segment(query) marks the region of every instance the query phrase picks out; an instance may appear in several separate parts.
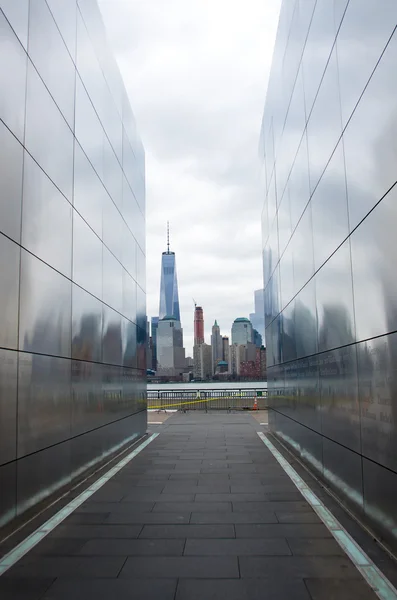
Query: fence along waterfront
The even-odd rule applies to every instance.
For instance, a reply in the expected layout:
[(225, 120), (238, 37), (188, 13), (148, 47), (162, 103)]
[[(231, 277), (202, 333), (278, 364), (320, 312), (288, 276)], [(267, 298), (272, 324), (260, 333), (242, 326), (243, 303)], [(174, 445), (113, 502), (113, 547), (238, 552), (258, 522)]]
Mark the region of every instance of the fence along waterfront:
[(267, 409), (267, 388), (235, 389), (190, 389), (148, 390), (147, 395), (148, 404), (147, 405), (148, 409), (167, 410), (229, 410), (252, 410), (256, 409), (261, 410)]

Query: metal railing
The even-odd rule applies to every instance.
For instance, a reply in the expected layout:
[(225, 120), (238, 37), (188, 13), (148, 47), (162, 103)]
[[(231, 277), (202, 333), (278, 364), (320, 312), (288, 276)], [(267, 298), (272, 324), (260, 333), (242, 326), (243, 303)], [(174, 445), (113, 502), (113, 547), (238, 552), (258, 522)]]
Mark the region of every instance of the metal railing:
[(259, 388), (241, 389), (195, 389), (189, 388), (183, 389), (161, 390), (147, 390), (148, 409), (165, 410), (202, 410), (206, 411), (215, 410), (252, 410), (256, 409), (261, 410), (267, 409), (267, 388)]

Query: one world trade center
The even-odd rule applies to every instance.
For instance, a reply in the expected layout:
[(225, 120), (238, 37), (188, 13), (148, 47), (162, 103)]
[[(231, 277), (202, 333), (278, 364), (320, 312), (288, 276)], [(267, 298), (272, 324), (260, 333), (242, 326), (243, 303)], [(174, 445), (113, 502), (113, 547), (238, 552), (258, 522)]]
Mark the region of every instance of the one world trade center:
[(180, 321), (180, 314), (178, 290), (177, 275), (176, 268), (175, 253), (170, 251), (169, 236), (169, 228), (167, 223), (167, 251), (162, 253), (161, 272), (160, 297), (159, 314), (160, 320), (167, 316), (168, 317), (173, 317), (175, 320)]

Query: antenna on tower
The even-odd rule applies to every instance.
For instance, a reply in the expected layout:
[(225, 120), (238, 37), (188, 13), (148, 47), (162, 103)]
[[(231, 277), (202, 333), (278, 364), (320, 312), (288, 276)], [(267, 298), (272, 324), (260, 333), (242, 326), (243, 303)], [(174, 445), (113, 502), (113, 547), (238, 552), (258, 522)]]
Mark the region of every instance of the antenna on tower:
[(197, 304), (194, 298), (193, 299), (193, 300), (195, 308), (197, 307)]
[(167, 251), (168, 255), (170, 253), (169, 246), (170, 246), (169, 239), (169, 221), (167, 221)]

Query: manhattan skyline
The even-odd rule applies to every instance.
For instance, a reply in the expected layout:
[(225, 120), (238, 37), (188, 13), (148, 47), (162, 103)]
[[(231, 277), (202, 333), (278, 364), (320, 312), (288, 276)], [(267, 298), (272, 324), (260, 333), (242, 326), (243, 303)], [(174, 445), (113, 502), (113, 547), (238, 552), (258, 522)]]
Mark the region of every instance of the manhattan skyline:
[(193, 347), (193, 298), (205, 310), (205, 336), (208, 341), (216, 318), (222, 332), (229, 332), (235, 317), (247, 317), (254, 311), (254, 291), (262, 287), (261, 231), (260, 218), (263, 201), (263, 185), (259, 178), (258, 139), (280, 5), (280, 0), (247, 0), (244, 6), (224, 0), (211, 4), (195, 1), (174, 0), (168, 7), (160, 0), (144, 3), (132, 0), (117, 3), (117, 12), (114, 8), (115, 0), (100, 0), (108, 35), (134, 106), (134, 111), (146, 152), (147, 190), (147, 315), (156, 316), (159, 309), (159, 277), (165, 242), (165, 224), (169, 219), (172, 229), (172, 249), (177, 257), (180, 315), (187, 352)]

